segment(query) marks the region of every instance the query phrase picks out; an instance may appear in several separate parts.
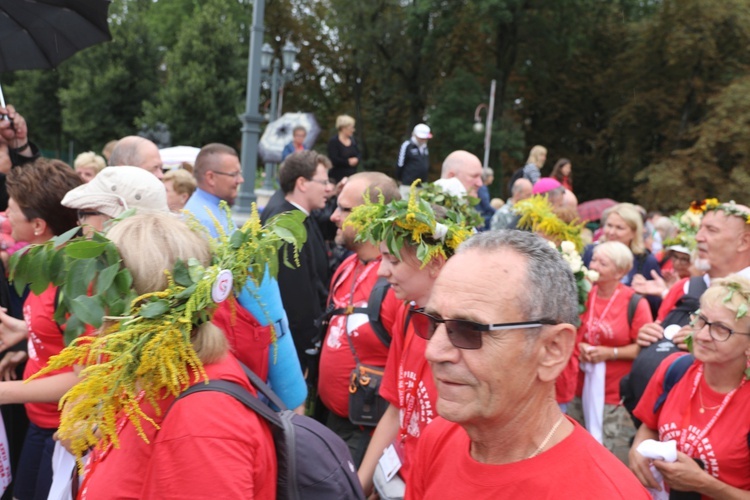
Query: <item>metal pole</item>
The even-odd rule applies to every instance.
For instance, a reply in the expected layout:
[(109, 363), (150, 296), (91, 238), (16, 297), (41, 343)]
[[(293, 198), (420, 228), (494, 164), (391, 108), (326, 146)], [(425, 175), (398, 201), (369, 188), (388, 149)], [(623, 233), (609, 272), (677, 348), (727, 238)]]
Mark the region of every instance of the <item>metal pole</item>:
[[(280, 68), (280, 62), (278, 58), (274, 58), (272, 67), (273, 67), (271, 78), (271, 97), (270, 116), (269, 123), (277, 119), (278, 90), (280, 78), (279, 72)], [(275, 164), (270, 162), (265, 164), (265, 178), (262, 188), (271, 191), (275, 190)]]
[(264, 28), (263, 27), (265, 0), (254, 0), (253, 13), (253, 23), (251, 27), (246, 96), (246, 109), (244, 114), (239, 117), (243, 124), (242, 129), (242, 141), (241, 162), (244, 181), (241, 187), (236, 206), (236, 212), (249, 213), (251, 205), (256, 199), (255, 192), (255, 182), (257, 170), (258, 145), (260, 134), (260, 126), (263, 120), (259, 113), (260, 69), (261, 48), (263, 41)]
[(492, 79), (491, 85), (489, 109), (486, 116), (485, 136), (484, 143), (484, 158), (483, 167), (487, 168), (489, 165), (489, 158), (491, 143), (491, 136), (494, 110), (496, 87), (496, 80)]

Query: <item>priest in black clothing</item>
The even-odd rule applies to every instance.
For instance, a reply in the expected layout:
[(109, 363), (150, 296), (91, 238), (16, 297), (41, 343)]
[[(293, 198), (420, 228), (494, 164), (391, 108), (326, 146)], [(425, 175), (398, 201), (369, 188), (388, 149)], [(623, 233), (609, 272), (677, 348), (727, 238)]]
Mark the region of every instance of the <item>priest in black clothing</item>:
[(330, 159), (314, 151), (301, 151), (292, 154), (286, 158), (281, 167), (279, 176), (282, 198), (277, 192), (262, 211), (261, 219), (264, 223), (274, 215), (293, 210), (299, 210), (307, 215), (304, 224), (307, 231), (307, 240), (300, 252), (300, 266), (292, 268), (283, 265), (279, 266), (278, 280), (283, 304), (289, 318), (290, 328), (303, 370), (316, 370), (311, 364), (310, 354), (315, 350), (313, 343), (318, 334), (318, 329), (315, 325), (315, 320), (321, 316), (325, 308), (330, 280), (330, 274), (325, 243), (319, 227), (315, 220), (309, 216), (312, 211), (324, 207), (333, 190), (333, 184), (329, 182), (328, 172), (331, 167)]

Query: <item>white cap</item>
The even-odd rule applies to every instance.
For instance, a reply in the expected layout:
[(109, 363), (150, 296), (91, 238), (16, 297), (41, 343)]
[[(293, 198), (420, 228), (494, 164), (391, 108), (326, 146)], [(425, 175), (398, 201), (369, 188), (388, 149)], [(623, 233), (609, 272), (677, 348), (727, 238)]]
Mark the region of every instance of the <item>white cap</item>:
[(414, 127), (413, 132), (414, 136), (420, 139), (428, 139), (432, 138), (431, 129), (426, 124), (420, 123)]
[(74, 209), (95, 209), (106, 215), (114, 218), (131, 208), (135, 208), (139, 211), (150, 211), (169, 212), (164, 184), (151, 173), (141, 168), (130, 166), (104, 167), (91, 182), (77, 187), (67, 193), (61, 202), (63, 206)]
[(681, 245), (672, 245), (667, 247), (667, 250), (673, 251), (690, 255), (691, 251), (686, 247)]

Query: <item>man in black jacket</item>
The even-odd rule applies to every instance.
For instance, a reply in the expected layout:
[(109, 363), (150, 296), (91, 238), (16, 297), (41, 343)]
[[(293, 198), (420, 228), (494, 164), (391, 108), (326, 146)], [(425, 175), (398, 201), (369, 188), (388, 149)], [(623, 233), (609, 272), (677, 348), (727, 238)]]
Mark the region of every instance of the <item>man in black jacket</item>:
[(429, 154), (427, 146), (427, 142), (432, 136), (430, 128), (425, 124), (419, 124), (414, 127), (411, 138), (405, 141), (400, 148), (397, 163), (396, 176), (400, 183), (400, 190), (403, 198), (408, 197), (410, 185), (418, 178), (427, 183), (429, 168)]
[[(274, 196), (262, 211), (261, 219), (264, 223), (274, 215), (293, 210), (299, 210), (307, 215), (304, 224), (307, 231), (307, 240), (300, 252), (300, 266), (292, 268), (283, 265), (279, 266), (278, 280), (283, 304), (289, 318), (290, 328), (303, 370), (316, 369), (312, 366), (310, 355), (315, 349), (313, 342), (319, 333), (314, 321), (323, 314), (325, 307), (330, 279), (330, 274), (325, 243), (317, 222), (309, 216), (312, 211), (324, 207), (327, 199), (332, 194), (333, 186), (329, 181), (328, 174), (331, 164), (328, 158), (313, 151), (294, 152), (285, 159), (279, 173), (280, 186), (284, 197)], [(280, 251), (287, 252), (287, 248)]]

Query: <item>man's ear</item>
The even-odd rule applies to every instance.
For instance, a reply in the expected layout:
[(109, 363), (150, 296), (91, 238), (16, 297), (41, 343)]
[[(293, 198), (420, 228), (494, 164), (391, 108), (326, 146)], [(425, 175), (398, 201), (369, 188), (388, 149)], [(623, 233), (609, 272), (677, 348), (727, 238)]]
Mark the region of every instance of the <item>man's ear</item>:
[(554, 325), (544, 328), (540, 335), (538, 379), (545, 382), (554, 381), (567, 365), (573, 352), (576, 338), (576, 329), (572, 324), (562, 323), (564, 324)]
[(305, 192), (307, 189), (307, 181), (308, 180), (301, 176), (295, 180), (295, 183), (294, 190), (297, 191)]

